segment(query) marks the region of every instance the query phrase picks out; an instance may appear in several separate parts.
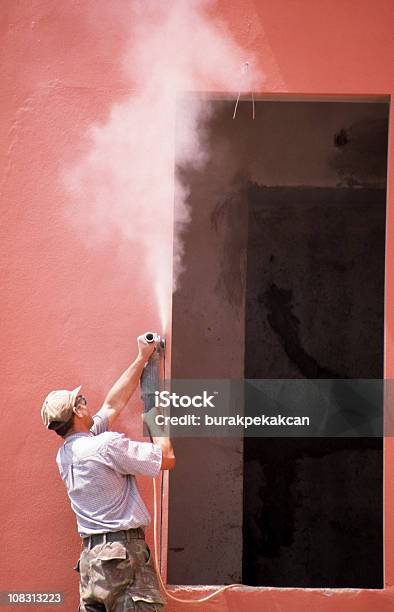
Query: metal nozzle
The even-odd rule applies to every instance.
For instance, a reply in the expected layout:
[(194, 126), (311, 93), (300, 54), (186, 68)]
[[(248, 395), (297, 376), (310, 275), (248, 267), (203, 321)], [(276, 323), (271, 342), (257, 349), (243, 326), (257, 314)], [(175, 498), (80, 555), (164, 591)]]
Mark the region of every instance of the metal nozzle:
[(146, 341), (149, 343), (156, 341), (161, 349), (165, 349), (165, 345), (166, 343), (165, 338), (160, 336), (159, 334), (151, 332), (147, 332), (144, 336)]

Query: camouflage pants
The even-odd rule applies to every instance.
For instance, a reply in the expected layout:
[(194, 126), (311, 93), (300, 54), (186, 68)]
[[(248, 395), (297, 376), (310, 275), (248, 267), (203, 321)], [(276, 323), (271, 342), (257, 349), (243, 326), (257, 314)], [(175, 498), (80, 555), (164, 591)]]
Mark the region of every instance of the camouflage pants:
[(84, 547), (76, 567), (80, 574), (80, 612), (162, 612), (165, 600), (161, 594), (155, 569), (149, 548), (144, 539), (138, 539), (115, 541), (99, 544), (89, 549)]

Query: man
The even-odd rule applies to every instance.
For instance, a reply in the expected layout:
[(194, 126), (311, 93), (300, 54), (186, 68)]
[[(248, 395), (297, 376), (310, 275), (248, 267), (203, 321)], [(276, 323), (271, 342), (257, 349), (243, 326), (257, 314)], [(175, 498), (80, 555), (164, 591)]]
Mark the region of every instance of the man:
[(80, 389), (53, 391), (47, 396), (43, 404), (41, 414), (46, 427), (53, 430), (64, 439), (63, 445), (59, 450), (56, 459), (61, 476), (66, 486), (72, 508), (76, 515), (78, 530), (83, 540), (82, 552), (75, 569), (80, 572), (80, 612), (162, 612), (165, 601), (160, 592), (158, 581), (150, 551), (145, 541), (144, 529), (151, 519), (138, 491), (135, 475), (157, 476), (161, 470), (172, 469), (176, 463), (170, 439), (160, 436), (160, 430), (154, 428), (154, 422), (149, 425), (153, 443), (131, 441), (122, 434), (108, 431), (137, 388), (143, 369), (156, 347), (156, 343), (148, 343), (143, 335), (137, 338), (138, 356), (115, 383), (108, 393), (100, 410), (92, 417), (85, 398), (80, 393)]

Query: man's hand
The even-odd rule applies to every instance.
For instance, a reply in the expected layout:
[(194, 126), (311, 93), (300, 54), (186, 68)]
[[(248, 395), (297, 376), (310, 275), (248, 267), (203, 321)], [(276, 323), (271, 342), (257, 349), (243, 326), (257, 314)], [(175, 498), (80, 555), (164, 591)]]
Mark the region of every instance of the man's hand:
[(148, 428), (152, 437), (163, 437), (168, 436), (169, 430), (169, 426), (158, 425), (156, 421), (156, 416), (162, 416), (162, 414), (157, 407), (153, 407), (147, 412), (143, 412), (141, 416), (143, 421)]
[(151, 356), (155, 350), (157, 345), (157, 341), (147, 342), (145, 335), (140, 335), (137, 339), (138, 351), (139, 357), (145, 361), (148, 361)]
[(155, 407), (148, 412), (142, 414), (142, 419), (149, 429), (153, 443), (160, 446), (162, 450), (162, 459), (161, 470), (172, 470), (175, 466), (175, 457), (173, 448), (170, 440), (168, 436), (169, 429), (169, 425), (160, 426), (156, 423), (156, 417), (162, 413)]

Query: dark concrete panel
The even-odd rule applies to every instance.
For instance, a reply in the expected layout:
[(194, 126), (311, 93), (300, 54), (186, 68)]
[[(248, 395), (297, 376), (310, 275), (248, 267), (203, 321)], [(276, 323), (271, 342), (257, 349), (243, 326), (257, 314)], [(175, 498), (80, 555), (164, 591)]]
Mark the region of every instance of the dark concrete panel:
[[(172, 377), (189, 379), (200, 378), (243, 378), (244, 366), (244, 334), (248, 208), (246, 193), (226, 173), (225, 167), (219, 174), (213, 164), (209, 170), (209, 179), (206, 173), (186, 171), (185, 180), (191, 193), (192, 221), (186, 233), (184, 262), (186, 270), (181, 279), (180, 289), (175, 293), (173, 302)], [(220, 584), (240, 582), (242, 578), (242, 498), (243, 476), (242, 439), (177, 438), (172, 441), (177, 459), (177, 467), (170, 475), (169, 518), (168, 581), (173, 584)]]
[[(313, 188), (269, 188), (252, 185), (249, 190), (249, 229), (246, 313), (245, 378), (381, 378), (383, 374), (385, 217), (385, 189)], [(244, 520), (243, 579), (246, 584), (276, 586), (383, 588), (383, 460), (381, 439), (331, 439), (246, 439), (244, 445)]]
[(383, 479), (382, 464), (382, 441), (378, 439), (264, 439), (250, 438), (245, 441), (244, 464), (244, 537), (243, 580), (245, 584), (282, 587), (383, 588), (383, 525), (382, 502)]
[(252, 185), (249, 190), (249, 228), (248, 253), (245, 378), (381, 378), (383, 374), (385, 218), (386, 210), (386, 192), (380, 189), (306, 188), (269, 188)]
[[(252, 122), (250, 102), (241, 102), (234, 121), (232, 102), (215, 101), (206, 133), (209, 163), (205, 168), (177, 167), (189, 196), (192, 220), (184, 232), (185, 266), (173, 304), (172, 376), (181, 378), (254, 377), (271, 378), (381, 377), (383, 360), (384, 239), (388, 104), (339, 102), (256, 102), (256, 119)], [(284, 586), (382, 586), (382, 444), (380, 440), (245, 440), (215, 440), (174, 440), (178, 467), (170, 474), (169, 583), (189, 584), (234, 582), (242, 579), (245, 583)]]

